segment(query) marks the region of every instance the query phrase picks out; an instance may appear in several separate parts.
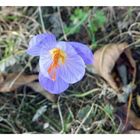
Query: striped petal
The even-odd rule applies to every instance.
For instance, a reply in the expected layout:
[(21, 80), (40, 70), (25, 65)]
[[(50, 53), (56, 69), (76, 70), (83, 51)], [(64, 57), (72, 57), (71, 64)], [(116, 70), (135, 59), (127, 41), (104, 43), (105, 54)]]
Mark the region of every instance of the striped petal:
[(39, 81), (42, 87), (49, 92), (53, 94), (59, 94), (65, 91), (69, 86), (69, 84), (65, 82), (59, 77), (55, 80), (57, 81), (53, 81), (45, 77), (40, 73), (39, 76)]
[(63, 50), (64, 50), (67, 55), (65, 63), (63, 65), (62, 64), (58, 70), (58, 75), (60, 75), (60, 76), (65, 82), (73, 84), (71, 83), (75, 83), (82, 79), (85, 73), (85, 64), (83, 60), (76, 52), (69, 43), (63, 42), (59, 42), (59, 45), (58, 46)]
[(39, 56), (42, 48), (45, 50), (48, 50), (54, 47), (55, 47), (56, 43), (56, 39), (54, 35), (50, 33), (43, 33), (45, 34), (40, 34), (35, 36), (30, 40), (29, 44), (29, 48), (27, 49), (27, 53), (33, 56)]
[(39, 61), (40, 71), (44, 76), (51, 79), (48, 73), (48, 69), (53, 61), (52, 58), (51, 53), (50, 55), (49, 51), (44, 51), (42, 50), (40, 54), (41, 54), (40, 57)]
[(84, 60), (85, 64), (93, 64), (93, 56), (92, 52), (88, 46), (81, 43), (75, 42), (68, 42), (76, 51), (82, 58)]
[(56, 47), (61, 49), (65, 52), (70, 56), (77, 55), (77, 51), (76, 53), (75, 49), (73, 49), (73, 47), (68, 43), (64, 41), (59, 41), (56, 46)]

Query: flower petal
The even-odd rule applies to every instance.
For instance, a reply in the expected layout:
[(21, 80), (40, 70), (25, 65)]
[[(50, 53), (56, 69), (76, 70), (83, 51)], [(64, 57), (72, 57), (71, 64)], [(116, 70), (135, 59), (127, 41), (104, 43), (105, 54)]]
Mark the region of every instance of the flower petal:
[(45, 77), (40, 73), (39, 76), (39, 81), (42, 87), (49, 92), (55, 94), (59, 94), (65, 91), (69, 86), (69, 84), (65, 82), (59, 77), (58, 77), (56, 81), (53, 81)]
[[(47, 49), (47, 51), (44, 49), (43, 48), (40, 52), (40, 61), (39, 59), (40, 72), (46, 77), (50, 79), (51, 79), (50, 75), (48, 74), (48, 70), (50, 66), (53, 62), (52, 56), (51, 55), (49, 51)], [(63, 48), (64, 53), (65, 52), (68, 46), (67, 47), (66, 42), (58, 42), (56, 45), (57, 48), (58, 46), (61, 50)], [(68, 53), (70, 54), (68, 55), (72, 54), (70, 55), (77, 54), (73, 48), (68, 44), (72, 49), (69, 49)], [(56, 71), (56, 78), (58, 75), (58, 68)]]
[(48, 69), (53, 61), (52, 58), (51, 53), (50, 55), (49, 51), (45, 51), (41, 50), (40, 55), (39, 64), (40, 68), (40, 72), (46, 77), (51, 79), (48, 73)]
[(61, 65), (59, 69), (58, 70), (58, 75), (60, 75), (60, 76), (65, 82), (73, 84), (71, 83), (75, 83), (82, 79), (85, 73), (85, 64), (83, 60), (75, 51), (71, 46), (71, 45), (65, 42), (59, 42), (59, 45), (56, 46), (61, 47), (62, 51), (63, 49), (66, 54), (67, 55), (65, 63)]
[(92, 52), (87, 45), (81, 44), (83, 43), (73, 42), (68, 42), (77, 52), (82, 58), (84, 60), (85, 64), (93, 64), (93, 56)]
[(56, 45), (57, 48), (59, 48), (65, 52), (68, 52), (66, 53), (70, 56), (77, 55), (77, 51), (76, 53), (75, 49), (73, 49), (73, 47), (68, 43), (64, 41), (59, 41)]
[(40, 34), (35, 36), (30, 40), (29, 44), (29, 48), (27, 49), (27, 53), (33, 56), (39, 56), (40, 54), (40, 52), (42, 48), (46, 50), (48, 50), (54, 47), (55, 47), (56, 43), (56, 39), (54, 35), (50, 33), (43, 33), (45, 34)]

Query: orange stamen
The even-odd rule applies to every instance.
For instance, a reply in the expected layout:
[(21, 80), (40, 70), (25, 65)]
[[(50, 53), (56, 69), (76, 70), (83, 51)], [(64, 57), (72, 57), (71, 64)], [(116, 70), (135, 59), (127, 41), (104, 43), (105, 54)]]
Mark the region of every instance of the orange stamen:
[(63, 51), (58, 48), (55, 48), (50, 51), (50, 52), (52, 56), (53, 61), (48, 69), (48, 72), (51, 77), (51, 79), (55, 81), (56, 79), (56, 69), (61, 65), (59, 64), (64, 64), (66, 56), (66, 55)]

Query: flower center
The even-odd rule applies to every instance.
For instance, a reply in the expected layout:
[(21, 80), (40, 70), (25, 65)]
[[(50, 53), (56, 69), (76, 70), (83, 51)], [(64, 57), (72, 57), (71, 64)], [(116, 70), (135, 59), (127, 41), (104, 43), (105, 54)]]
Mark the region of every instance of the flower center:
[(48, 72), (52, 80), (55, 81), (56, 79), (56, 70), (60, 65), (65, 63), (66, 57), (66, 53), (62, 50), (58, 48), (55, 48), (51, 50), (50, 49), (50, 53), (52, 57), (52, 61), (53, 60), (51, 64), (48, 69)]

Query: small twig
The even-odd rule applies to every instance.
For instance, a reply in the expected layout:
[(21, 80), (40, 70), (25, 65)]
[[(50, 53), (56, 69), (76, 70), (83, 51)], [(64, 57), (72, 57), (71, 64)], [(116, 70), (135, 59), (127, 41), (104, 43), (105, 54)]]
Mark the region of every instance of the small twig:
[(61, 110), (59, 102), (60, 98), (58, 100), (57, 107), (58, 105), (58, 110), (61, 122), (62, 128), (63, 129), (59, 132), (62, 133), (64, 132), (64, 122)]
[[(2, 117), (0, 117), (0, 120), (3, 121), (9, 126), (10, 126), (11, 129), (14, 134), (17, 134), (17, 132), (11, 122), (10, 122), (6, 119), (5, 119)], [(10, 127), (8, 127), (8, 128), (9, 128)]]
[(138, 40), (128, 45), (130, 46), (127, 47), (131, 48), (133, 45), (137, 45), (135, 44), (140, 43), (140, 39), (138, 39)]
[(21, 111), (22, 107), (23, 107), (26, 95), (26, 92), (24, 92), (22, 98), (21, 102), (17, 111), (16, 120), (19, 118)]
[(41, 7), (40, 6), (38, 7), (39, 15), (42, 27), (42, 31), (45, 33), (46, 32), (44, 22), (43, 20)]
[(127, 125), (129, 117), (130, 111), (132, 100), (132, 94), (133, 96), (132, 92), (129, 97), (128, 105), (127, 109), (126, 122), (125, 120), (124, 130), (127, 126)]
[(66, 104), (66, 105), (70, 114), (70, 115), (72, 119), (73, 121), (74, 119), (74, 115), (72, 111), (71, 110), (71, 109), (67, 103)]
[(84, 118), (79, 126), (75, 132), (75, 134), (77, 134), (86, 120), (87, 120), (93, 109), (94, 104), (93, 103), (90, 109)]
[(67, 35), (65, 34), (64, 27), (61, 15), (60, 7), (57, 7), (59, 18), (62, 30), (63, 34), (65, 40), (67, 40)]
[(70, 97), (84, 97), (93, 93), (93, 92), (102, 91), (98, 88), (96, 88), (91, 90), (90, 90), (84, 93), (74, 94), (70, 95)]
[[(87, 14), (88, 15), (85, 15), (81, 21), (69, 31), (66, 35), (67, 36), (71, 34), (80, 26), (81, 26), (84, 21), (88, 18), (91, 13), (91, 9)], [(62, 40), (64, 37), (63, 36), (59, 39)]]
[(136, 25), (140, 25), (140, 22), (136, 22), (132, 24), (131, 24), (129, 28), (128, 27), (128, 32), (131, 31), (132, 27), (134, 27)]
[(15, 78), (11, 83), (9, 86), (9, 90), (11, 88), (16, 81), (21, 75), (25, 70), (31, 61), (32, 61), (33, 57), (32, 56), (29, 60), (29, 61), (22, 70)]

